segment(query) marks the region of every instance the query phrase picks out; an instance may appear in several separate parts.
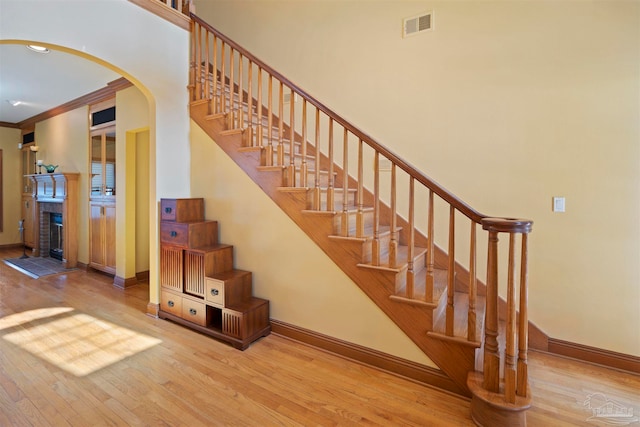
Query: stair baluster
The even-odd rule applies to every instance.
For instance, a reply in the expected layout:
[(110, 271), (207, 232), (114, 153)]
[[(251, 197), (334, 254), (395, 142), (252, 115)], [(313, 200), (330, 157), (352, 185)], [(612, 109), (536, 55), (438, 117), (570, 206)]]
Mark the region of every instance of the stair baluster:
[(205, 99), (209, 98), (210, 94), (210, 84), (208, 76), (209, 72), (210, 63), (209, 52), (209, 31), (205, 28), (204, 38), (205, 36), (205, 49), (204, 56), (203, 60), (204, 64), (202, 75), (204, 75), (204, 85), (203, 92), (204, 90), (203, 98)]
[(308, 187), (308, 173), (307, 150), (307, 100), (303, 98), (302, 103), (302, 140), (301, 144), (302, 152), (302, 162), (300, 167), (299, 178), (299, 187)]
[(449, 223), (448, 252), (448, 274), (447, 295), (446, 318), (446, 327), (445, 332), (447, 336), (454, 336), (454, 324), (455, 310), (454, 306), (455, 290), (455, 213), (455, 209), (451, 204), (450, 208)]
[(415, 181), (412, 176), (410, 179), (409, 194), (409, 210), (408, 214), (409, 220), (409, 231), (408, 229), (409, 236), (407, 256), (407, 264), (405, 297), (408, 299), (413, 299), (415, 281), (414, 264), (415, 242)]
[(227, 113), (226, 104), (226, 89), (227, 85), (226, 78), (226, 68), (225, 49), (226, 43), (223, 41), (221, 41), (220, 68), (220, 90), (221, 94), (219, 100), (219, 108), (218, 113), (223, 114)]
[(528, 233), (522, 233), (521, 238), (521, 264), (520, 289), (519, 320), (518, 344), (519, 350), (518, 355), (517, 380), (516, 395), (523, 397), (528, 396), (528, 363), (527, 359), (528, 339), (528, 264), (527, 260), (528, 254)]
[(320, 211), (321, 207), (320, 203), (321, 199), (320, 174), (320, 156), (321, 152), (320, 145), (320, 110), (316, 108), (315, 121), (315, 166), (315, 183), (313, 196), (313, 206), (316, 211)]
[(435, 303), (434, 296), (434, 264), (435, 254), (434, 231), (434, 192), (430, 188), (428, 197), (427, 228), (427, 267), (425, 289), (425, 298), (426, 302)]
[[(196, 53), (196, 76), (202, 76), (202, 70), (201, 49), (197, 49), (195, 53)], [(197, 78), (195, 84), (195, 91), (199, 100), (203, 98), (202, 87), (202, 83), (200, 78)], [(196, 37), (198, 45), (201, 45), (202, 38), (202, 26), (197, 27)]]
[(295, 157), (295, 102), (294, 104), (295, 96), (295, 92), (290, 87), (289, 114), (290, 112), (289, 123), (289, 163), (287, 176), (288, 178), (287, 186), (292, 187), (296, 187), (295, 172), (296, 174)]
[[(343, 160), (342, 164), (343, 172), (343, 193), (346, 195), (348, 192), (349, 186), (348, 163), (349, 156), (348, 149), (348, 131), (345, 127), (343, 138)], [(349, 207), (347, 203), (343, 203), (341, 223), (341, 236), (345, 237), (349, 237)], [(319, 164), (320, 163), (316, 162), (316, 170), (320, 169), (319, 168)]]
[(261, 151), (263, 147), (263, 110), (262, 112), (263, 104), (263, 98), (262, 100), (263, 91), (262, 68), (258, 66), (257, 87), (258, 92), (257, 96), (256, 115), (257, 117), (255, 137), (256, 141), (255, 141), (254, 145), (260, 147)]
[(397, 256), (398, 248), (398, 240), (397, 217), (397, 209), (396, 202), (397, 204), (396, 193), (396, 168), (395, 164), (391, 164), (391, 181), (390, 185), (391, 189), (390, 204), (390, 239), (388, 251), (389, 251), (389, 265), (394, 266), (398, 264)]
[(281, 80), (279, 83), (278, 106), (278, 144), (276, 149), (277, 153), (277, 160), (276, 162), (277, 166), (284, 166), (284, 84)]
[[(358, 149), (358, 164), (357, 203), (356, 226), (356, 237), (360, 238), (364, 237), (364, 214), (363, 210), (364, 206), (364, 195), (363, 162), (363, 140), (359, 138)], [(332, 167), (330, 170), (330, 176), (332, 171)]]
[(375, 266), (379, 266), (381, 261), (381, 254), (379, 229), (380, 192), (379, 188), (380, 186), (379, 179), (380, 181), (379, 170), (379, 153), (375, 151), (374, 158), (374, 179), (373, 222), (372, 260), (372, 264)]
[(233, 129), (235, 124), (234, 120), (235, 104), (235, 56), (234, 54), (235, 50), (233, 46), (230, 46), (229, 53), (229, 93), (228, 98), (224, 104), (228, 106), (225, 112), (227, 113), (226, 118), (226, 126), (227, 130)]
[(331, 212), (335, 210), (335, 181), (333, 176), (334, 172), (333, 167), (334, 169), (334, 122), (333, 118), (329, 118), (328, 141), (328, 157), (330, 167), (329, 168), (329, 178), (327, 192), (326, 211)]
[(264, 150), (265, 160), (263, 163), (266, 166), (273, 166), (273, 75), (269, 72), (268, 85), (268, 104), (267, 111), (268, 115), (267, 128), (267, 140), (266, 149)]
[(469, 298), (468, 302), (467, 325), (467, 340), (470, 342), (474, 342), (478, 341), (476, 334), (476, 310), (477, 288), (476, 265), (476, 223), (471, 220), (470, 247), (469, 272), (469, 279), (468, 292)]
[[(244, 62), (242, 53), (239, 53), (238, 62), (238, 72), (237, 85), (238, 89), (237, 100), (237, 105), (233, 109), (234, 115), (233, 120), (233, 128), (242, 130), (244, 127), (244, 117), (243, 94), (244, 94), (243, 87), (243, 74), (244, 68), (243, 64)], [(236, 100), (236, 97), (232, 95), (232, 99)], [(236, 85), (232, 83), (234, 87)]]
[[(254, 131), (253, 120), (253, 66), (251, 59), (248, 59), (247, 93), (247, 101), (246, 103), (247, 107), (246, 122), (245, 120), (244, 109), (242, 104), (244, 101), (243, 99), (241, 103), (241, 109), (243, 117), (241, 124), (243, 132), (243, 146), (248, 147), (253, 146), (254, 141), (253, 138)], [(242, 97), (244, 98), (244, 93), (240, 91)]]
[(220, 87), (222, 87), (222, 83), (218, 81), (218, 67), (217, 63), (218, 53), (217, 48), (218, 44), (216, 35), (213, 35), (213, 53), (212, 57), (213, 61), (212, 66), (212, 85), (213, 83), (212, 95), (209, 102), (209, 110), (210, 114), (215, 114), (220, 112), (218, 101), (221, 97), (220, 92)]

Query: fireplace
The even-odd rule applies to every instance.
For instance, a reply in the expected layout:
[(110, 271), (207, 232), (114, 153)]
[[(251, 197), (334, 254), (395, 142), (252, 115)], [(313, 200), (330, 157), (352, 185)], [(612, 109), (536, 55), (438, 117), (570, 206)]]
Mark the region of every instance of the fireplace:
[(62, 203), (49, 202), (39, 203), (39, 216), (40, 220), (39, 227), (39, 255), (42, 257), (53, 257), (62, 261), (64, 255), (63, 244), (63, 208)]
[(61, 213), (50, 213), (49, 236), (50, 234), (49, 245), (49, 256), (56, 259), (62, 261), (64, 252), (63, 251), (63, 219)]
[(78, 242), (78, 185), (79, 173), (48, 173), (28, 175), (33, 185), (32, 199), (35, 204), (34, 221), (34, 234), (35, 246), (33, 250), (34, 256), (49, 257), (61, 260), (66, 269), (77, 267)]

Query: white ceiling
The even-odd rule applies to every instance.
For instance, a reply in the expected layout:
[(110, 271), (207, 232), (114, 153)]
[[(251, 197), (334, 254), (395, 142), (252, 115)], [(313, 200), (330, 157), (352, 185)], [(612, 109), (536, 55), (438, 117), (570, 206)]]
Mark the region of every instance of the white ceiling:
[[(120, 75), (98, 64), (77, 56), (54, 50), (47, 54), (34, 53), (24, 45), (12, 44), (0, 44), (0, 122), (17, 123), (106, 86), (108, 82), (118, 79)], [(20, 105), (13, 107), (8, 100), (22, 101)]]

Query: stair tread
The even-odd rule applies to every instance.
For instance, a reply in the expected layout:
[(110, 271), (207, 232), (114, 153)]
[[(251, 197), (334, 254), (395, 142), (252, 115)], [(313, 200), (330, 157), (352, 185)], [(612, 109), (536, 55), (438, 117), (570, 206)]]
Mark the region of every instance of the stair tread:
[(406, 284), (400, 287), (392, 297), (398, 299), (409, 300), (408, 302), (415, 300), (420, 301), (435, 308), (438, 305), (446, 291), (447, 283), (447, 270), (435, 268), (433, 272), (434, 280), (433, 289), (433, 293), (431, 297), (425, 296), (427, 273), (428, 275), (427, 268), (420, 271), (415, 275), (413, 291), (413, 296), (409, 298), (406, 292)]
[[(391, 265), (388, 261), (375, 265), (372, 263), (362, 263), (358, 264), (359, 267), (399, 272), (406, 269), (408, 266), (408, 247), (403, 245), (398, 245), (396, 261), (396, 265)], [(426, 254), (428, 248), (414, 247), (414, 263)], [(419, 273), (424, 267), (423, 265), (414, 266), (415, 271)], [(385, 254), (381, 254), (382, 259), (386, 258)], [(372, 239), (370, 235), (367, 239)]]
[[(361, 238), (368, 239), (373, 239), (373, 229), (370, 225), (364, 228), (364, 236)], [(386, 225), (380, 225), (378, 231), (380, 236), (391, 233), (390, 226)], [(342, 239), (346, 239), (351, 238), (355, 236), (355, 228), (352, 233), (347, 236), (343, 236), (338, 234), (328, 236), (331, 238)], [(337, 212), (340, 213), (342, 212)]]
[[(456, 291), (454, 294), (454, 327), (452, 338), (458, 338), (467, 341), (468, 324), (467, 324), (469, 301), (469, 295), (465, 292), (460, 292)], [(438, 311), (434, 315), (433, 327), (431, 335), (436, 336), (440, 336), (444, 338), (448, 337), (446, 333), (446, 312), (447, 298), (445, 297)], [(482, 330), (485, 307), (485, 296), (478, 295), (476, 298), (476, 339), (475, 343), (479, 346), (482, 335)]]
[[(306, 209), (301, 212), (308, 214), (320, 214), (325, 215), (330, 214), (331, 216), (335, 216), (346, 212), (342, 210), (336, 210), (330, 211), (322, 210)], [(354, 214), (358, 212), (357, 208), (352, 207), (346, 211), (348, 214)], [(373, 207), (366, 207), (362, 209), (364, 213), (373, 212)], [(330, 235), (329, 238), (343, 238), (343, 236), (337, 235)], [(307, 188), (307, 190), (313, 190), (313, 188)]]
[[(364, 228), (363, 236), (356, 237), (356, 232), (355, 228), (349, 229), (346, 236), (339, 234), (333, 234), (329, 235), (329, 238), (338, 240), (343, 239), (355, 239), (365, 241), (374, 239), (374, 234), (372, 229), (370, 226)], [(380, 226), (378, 232), (378, 238), (384, 239), (391, 234), (390, 226)], [(405, 256), (406, 259), (406, 254), (404, 254), (399, 250), (402, 250), (402, 245), (398, 245), (399, 253), (398, 252), (399, 257)], [(400, 228), (396, 228), (396, 232), (402, 231)], [(343, 212), (336, 212), (336, 214), (340, 214)], [(311, 212), (317, 212), (315, 211), (308, 211)]]

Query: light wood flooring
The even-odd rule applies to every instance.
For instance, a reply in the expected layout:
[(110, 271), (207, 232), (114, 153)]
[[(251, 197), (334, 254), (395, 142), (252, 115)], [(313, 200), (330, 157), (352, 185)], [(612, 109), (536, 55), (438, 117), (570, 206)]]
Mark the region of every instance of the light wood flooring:
[[(0, 262), (0, 426), (328, 426), (373, 425), (390, 426), (471, 425), (468, 400), (344, 359), (273, 334), (256, 342), (244, 352), (175, 324), (145, 315), (149, 286), (139, 285), (125, 291), (112, 287), (112, 278), (98, 273), (81, 271), (34, 280)], [(605, 397), (640, 415), (640, 377), (531, 351), (530, 364), (533, 405), (527, 416), (529, 426), (608, 425), (601, 419), (589, 420), (593, 413), (584, 403), (591, 396), (593, 408)], [(19, 256), (21, 251), (0, 249), (0, 259)]]

